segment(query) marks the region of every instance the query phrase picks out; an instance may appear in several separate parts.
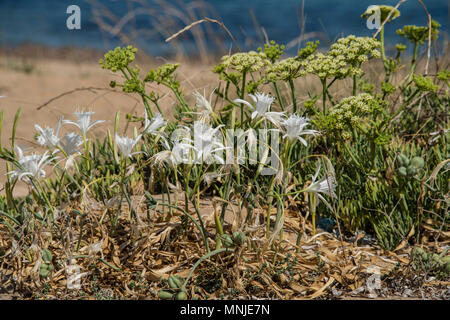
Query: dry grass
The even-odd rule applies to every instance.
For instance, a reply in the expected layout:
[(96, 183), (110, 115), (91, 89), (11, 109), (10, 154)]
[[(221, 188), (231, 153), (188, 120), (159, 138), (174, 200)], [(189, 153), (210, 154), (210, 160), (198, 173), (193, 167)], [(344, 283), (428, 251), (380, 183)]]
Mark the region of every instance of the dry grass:
[[(9, 293), (21, 298), (66, 299), (96, 298), (156, 299), (159, 289), (168, 288), (165, 280), (170, 275), (176, 275), (186, 278), (194, 263), (200, 259), (204, 252), (198, 232), (191, 228), (184, 230), (182, 216), (177, 213), (167, 223), (167, 211), (164, 215), (161, 208), (150, 212), (149, 219), (142, 205), (143, 197), (134, 197), (139, 213), (138, 223), (129, 224), (127, 208), (123, 207), (117, 232), (114, 237), (109, 236), (109, 223), (107, 218), (100, 222), (105, 207), (89, 198), (84, 208), (72, 207), (60, 208), (59, 218), (50, 230), (38, 225), (34, 226), (34, 238), (25, 232), (19, 241), (3, 236), (0, 240), (0, 278), (2, 282), (2, 294)], [(341, 242), (329, 233), (323, 232), (311, 237), (311, 226), (298, 211), (288, 210), (283, 230), (283, 240), (273, 242), (270, 246), (264, 235), (264, 222), (258, 219), (264, 215), (264, 210), (257, 210), (255, 220), (250, 225), (246, 242), (233, 253), (223, 253), (201, 264), (196, 270), (190, 284), (192, 290), (188, 292), (190, 298), (218, 298), (313, 299), (329, 298), (334, 299), (353, 296), (368, 297), (449, 298), (446, 288), (450, 283), (441, 279), (426, 283), (427, 274), (418, 276), (411, 270), (409, 255), (412, 247), (400, 247), (393, 252), (384, 251), (375, 245), (361, 244), (361, 238)], [(53, 263), (55, 270), (49, 280), (39, 277), (39, 269), (42, 262), (41, 248), (48, 248), (53, 254)], [(81, 279), (81, 290), (68, 290), (66, 268), (69, 264), (78, 265), (83, 275)], [(208, 232), (214, 232), (213, 208), (211, 199), (203, 199), (200, 208)], [(429, 225), (425, 233), (431, 240), (424, 245), (440, 254), (450, 242), (450, 234), (445, 234), (440, 243), (430, 242), (437, 230)], [(372, 291), (367, 289), (367, 281), (376, 266), (384, 279), (381, 289)], [(226, 218), (225, 229), (233, 228), (233, 215), (231, 209)], [(82, 218), (72, 209), (79, 209), (87, 215)], [(295, 244), (298, 232), (302, 232), (301, 242)], [(79, 231), (80, 219), (83, 219), (83, 233)], [(26, 243), (31, 248), (26, 252), (21, 249)], [(7, 235), (7, 230), (0, 229), (0, 234)], [(73, 245), (79, 243), (79, 250)], [(399, 283), (399, 276), (404, 281)], [(256, 247), (261, 249), (249, 250)]]

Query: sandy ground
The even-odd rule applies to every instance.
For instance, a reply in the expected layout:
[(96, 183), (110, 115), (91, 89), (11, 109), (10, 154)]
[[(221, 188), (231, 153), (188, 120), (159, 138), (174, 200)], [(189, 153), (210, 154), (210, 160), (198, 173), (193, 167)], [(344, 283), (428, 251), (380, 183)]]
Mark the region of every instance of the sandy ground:
[[(67, 119), (75, 119), (73, 112), (77, 110), (94, 110), (93, 120), (101, 119), (107, 121), (90, 131), (91, 135), (103, 136), (108, 128), (113, 129), (116, 111), (121, 111), (121, 131), (125, 128), (125, 113), (135, 113), (142, 116), (144, 111), (139, 97), (135, 94), (124, 94), (119, 88), (114, 91), (109, 88), (109, 82), (114, 79), (120, 81), (117, 75), (101, 68), (97, 62), (103, 55), (99, 53), (85, 54), (81, 60), (82, 55), (70, 56), (70, 52), (59, 52), (60, 56), (55, 58), (53, 53), (46, 57), (46, 51), (41, 50), (40, 57), (25, 57), (20, 53), (9, 52), (0, 54), (0, 95), (7, 96), (0, 99), (0, 110), (4, 111), (4, 125), (1, 139), (4, 146), (9, 146), (11, 142), (11, 132), (15, 114), (20, 107), (22, 111), (16, 135), (16, 144), (31, 152), (39, 149), (33, 138), (36, 132), (34, 125), (56, 127), (61, 116)], [(179, 69), (178, 74), (187, 95), (194, 103), (194, 98), (191, 93), (196, 90), (203, 93), (203, 87), (208, 93), (219, 84), (216, 75), (211, 72), (211, 66), (203, 66), (192, 63), (183, 63)], [(166, 115), (170, 115), (174, 102), (173, 96), (169, 93), (161, 101), (163, 111)], [(152, 67), (165, 61), (156, 61), (139, 64), (144, 75)], [(5, 163), (1, 159), (0, 172), (0, 183), (5, 182)], [(39, 110), (36, 109), (52, 99), (64, 93), (73, 90), (77, 91), (63, 96), (50, 102)], [(77, 130), (75, 126), (65, 125), (61, 133)], [(20, 194), (26, 192), (25, 186), (17, 186), (15, 191)], [(158, 92), (167, 92), (164, 88), (153, 86), (148, 87)], [(78, 90), (81, 88), (99, 88), (90, 90)], [(127, 130), (130, 135), (133, 126)]]

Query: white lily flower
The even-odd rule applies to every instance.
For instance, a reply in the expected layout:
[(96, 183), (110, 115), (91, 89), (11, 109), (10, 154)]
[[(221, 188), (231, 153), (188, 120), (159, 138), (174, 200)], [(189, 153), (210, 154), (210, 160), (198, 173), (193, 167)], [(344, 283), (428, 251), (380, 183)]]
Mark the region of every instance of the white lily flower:
[(98, 120), (91, 122), (91, 116), (95, 113), (93, 112), (74, 112), (77, 118), (77, 121), (65, 120), (64, 121), (65, 124), (72, 124), (78, 127), (84, 136), (87, 132), (89, 130), (95, 125), (104, 122), (104, 120)]
[(37, 142), (42, 146), (46, 145), (45, 146), (50, 149), (54, 148), (58, 145), (59, 139), (58, 137), (61, 126), (63, 119), (64, 118), (61, 118), (58, 123), (55, 134), (53, 128), (47, 127), (44, 130), (40, 125), (36, 124), (35, 125), (35, 129), (40, 133), (38, 137), (37, 138)]
[(140, 139), (142, 135), (139, 135), (134, 139), (124, 136), (125, 137), (121, 137), (116, 133), (115, 137), (117, 146), (122, 155), (126, 158), (131, 158), (134, 154), (141, 153), (139, 152), (132, 152), (133, 149)]
[(219, 126), (215, 128), (210, 127), (209, 125), (202, 121), (195, 121), (193, 126), (194, 140), (194, 147), (196, 154), (196, 161), (208, 161), (213, 158), (220, 163), (224, 165), (224, 159), (215, 153), (217, 152), (226, 149), (223, 144), (219, 139), (217, 135), (218, 130), (224, 125)]
[(275, 99), (272, 97), (263, 93), (255, 93), (255, 95), (249, 94), (254, 102), (255, 106), (244, 100), (240, 99), (236, 99), (232, 102), (238, 103), (242, 103), (248, 106), (252, 110), (254, 110), (252, 114), (252, 120), (257, 117), (266, 118), (276, 126), (279, 126), (281, 119), (284, 115), (284, 112), (270, 112), (270, 108)]
[(212, 102), (212, 98), (215, 90), (213, 90), (210, 95), (209, 100), (206, 99), (205, 95), (205, 91), (203, 95), (202, 95), (196, 91), (195, 93), (194, 91), (194, 95), (196, 98), (196, 105), (198, 108), (205, 109), (210, 113), (213, 113)]
[(78, 149), (83, 143), (81, 136), (77, 134), (74, 132), (70, 132), (62, 137), (59, 142), (59, 146), (63, 149), (65, 153), (70, 156), (71, 155), (79, 153), (79, 149)]
[(206, 98), (206, 95), (205, 90), (203, 95), (202, 95), (196, 91), (195, 93), (194, 91), (194, 95), (196, 98), (196, 105), (198, 109), (200, 109), (199, 113), (200, 115), (200, 119), (206, 122), (209, 122), (210, 118), (214, 113), (212, 105), (212, 98), (215, 91), (215, 88), (211, 93), (208, 101)]
[(309, 118), (305, 117), (301, 117), (297, 115), (292, 114), (288, 119), (282, 120), (281, 125), (285, 127), (286, 133), (282, 138), (287, 138), (292, 141), (297, 139), (305, 146), (307, 146), (307, 142), (300, 136), (305, 135), (311, 135), (315, 136), (319, 134), (319, 131), (310, 129), (305, 129), (306, 126), (310, 125)]
[(33, 155), (24, 156), (21, 148), (16, 145), (16, 149), (18, 158), (18, 162), (20, 166), (16, 166), (17, 170), (12, 171), (7, 174), (11, 174), (11, 178), (17, 178), (28, 183), (31, 183), (31, 178), (38, 179), (46, 177), (46, 173), (43, 169), (52, 159), (47, 150), (43, 155), (31, 154)]
[(158, 113), (157, 112), (151, 120), (148, 119), (148, 116), (147, 111), (145, 108), (145, 127), (142, 133), (143, 134), (158, 134), (162, 133), (157, 131), (157, 130), (166, 125), (166, 120)]
[(320, 160), (319, 162), (318, 169), (312, 177), (312, 181), (310, 185), (304, 191), (316, 194), (319, 199), (325, 203), (330, 210), (333, 210), (331, 206), (327, 201), (321, 194), (324, 194), (332, 198), (336, 198), (335, 190), (336, 188), (336, 183), (333, 172), (327, 172), (320, 180), (316, 181), (321, 168)]

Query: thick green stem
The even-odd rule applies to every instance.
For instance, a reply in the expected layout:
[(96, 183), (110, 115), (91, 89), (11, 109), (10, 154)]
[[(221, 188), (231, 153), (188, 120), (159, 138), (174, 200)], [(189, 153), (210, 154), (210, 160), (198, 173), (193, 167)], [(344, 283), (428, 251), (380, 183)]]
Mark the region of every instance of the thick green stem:
[(414, 45), (413, 56), (411, 63), (410, 72), (408, 79), (408, 81), (409, 83), (412, 79), (413, 75), (415, 71), (417, 59), (418, 49), (418, 45), (415, 41)]
[(316, 196), (314, 193), (310, 193), (309, 195), (310, 199), (310, 209), (312, 221), (313, 235), (313, 237), (316, 233)]
[(297, 113), (297, 103), (296, 99), (295, 90), (293, 79), (289, 79), (289, 83), (291, 91), (292, 98), (294, 110), (294, 113)]
[(380, 32), (381, 51), (381, 53), (384, 67), (386, 74), (388, 71), (388, 64), (385, 52), (384, 34), (384, 26), (382, 26)]
[(272, 196), (274, 185), (275, 180), (275, 176), (273, 176), (269, 187), (268, 194), (268, 204), (267, 211), (266, 230), (266, 237), (269, 238), (270, 234), (270, 221), (271, 211), (273, 196)]
[(284, 111), (285, 109), (284, 102), (281, 95), (280, 91), (276, 82), (274, 82), (276, 81), (272, 82), (277, 96), (277, 98), (279, 102), (281, 110)]
[(326, 79), (321, 79), (322, 83), (322, 100), (323, 112), (325, 116), (326, 114), (326, 106), (327, 90)]
[[(240, 99), (244, 99), (245, 92), (246, 80), (246, 72), (243, 72), (242, 83), (242, 85), (240, 93)], [(245, 104), (241, 103), (241, 127), (243, 126), (244, 118), (244, 105)]]

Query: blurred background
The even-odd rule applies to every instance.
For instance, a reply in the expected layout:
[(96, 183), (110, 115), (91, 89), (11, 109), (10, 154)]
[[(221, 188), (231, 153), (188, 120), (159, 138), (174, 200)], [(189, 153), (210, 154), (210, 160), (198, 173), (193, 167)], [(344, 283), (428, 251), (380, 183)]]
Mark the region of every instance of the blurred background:
[[(395, 5), (398, 1), (394, 0), (385, 0), (380, 2), (372, 0), (280, 0), (143, 0), (0, 0), (0, 47), (14, 47), (26, 45), (42, 45), (54, 48), (63, 47), (73, 47), (93, 49), (104, 51), (125, 44), (132, 44), (140, 48), (150, 56), (177, 57), (199, 57), (205, 61), (208, 55), (221, 55), (228, 52), (232, 47), (233, 43), (222, 28), (215, 24), (205, 23), (196, 26), (167, 44), (165, 39), (196, 20), (207, 17), (221, 21), (229, 30), (241, 48), (246, 50), (255, 49), (264, 43), (266, 37), (287, 45), (287, 54), (294, 54), (304, 41), (317, 39), (321, 41), (322, 46), (327, 46), (338, 37), (353, 34), (360, 36), (370, 36), (374, 31), (367, 29), (365, 20), (359, 17), (370, 5), (377, 4)], [(393, 31), (405, 24), (425, 25), (427, 21), (423, 7), (417, 0), (408, 0), (400, 6), (401, 17), (388, 26)], [(448, 39), (449, 0), (423, 0), (431, 16), (442, 24), (441, 39)], [(81, 30), (68, 30), (66, 26), (67, 6), (77, 4), (81, 10)], [(402, 40), (393, 32), (387, 32), (387, 42), (392, 45)]]

